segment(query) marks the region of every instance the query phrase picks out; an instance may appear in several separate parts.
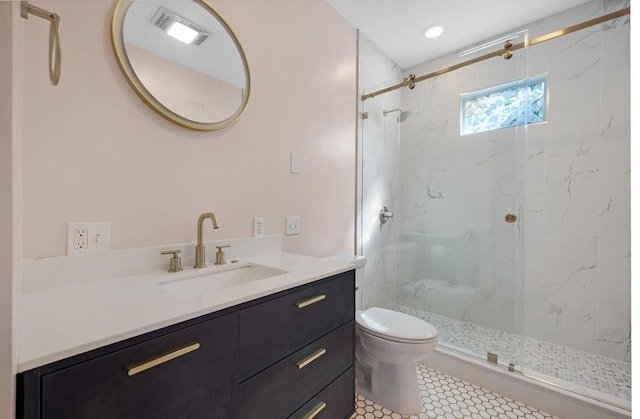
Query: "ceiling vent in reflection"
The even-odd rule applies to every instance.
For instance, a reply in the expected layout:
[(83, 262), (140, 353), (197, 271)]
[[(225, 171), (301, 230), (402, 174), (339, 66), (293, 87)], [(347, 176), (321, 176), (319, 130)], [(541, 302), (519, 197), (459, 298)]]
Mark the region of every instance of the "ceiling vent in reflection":
[(207, 31), (197, 25), (173, 12), (163, 7), (159, 7), (151, 20), (151, 23), (158, 27), (174, 38), (186, 44), (201, 45), (210, 35)]

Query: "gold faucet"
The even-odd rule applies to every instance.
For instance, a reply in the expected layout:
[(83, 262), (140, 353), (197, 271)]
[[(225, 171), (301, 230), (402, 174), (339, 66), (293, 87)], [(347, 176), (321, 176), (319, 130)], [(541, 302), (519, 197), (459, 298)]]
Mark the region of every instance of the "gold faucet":
[(195, 263), (194, 268), (203, 268), (207, 266), (205, 262), (205, 247), (203, 243), (202, 232), (204, 219), (210, 218), (214, 229), (218, 229), (219, 228), (217, 220), (215, 214), (211, 212), (207, 213), (204, 213), (199, 216), (197, 223), (197, 242), (195, 254)]

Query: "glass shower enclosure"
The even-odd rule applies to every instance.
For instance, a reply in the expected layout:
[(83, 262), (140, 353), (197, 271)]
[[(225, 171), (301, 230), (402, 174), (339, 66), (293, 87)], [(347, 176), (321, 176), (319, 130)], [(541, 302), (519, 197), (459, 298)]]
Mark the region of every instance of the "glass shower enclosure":
[[(496, 57), (416, 83), (413, 89), (404, 89), (367, 99), (362, 101), (362, 156), (362, 252), (374, 266), (366, 271), (378, 278), (370, 278), (371, 289), (363, 290), (363, 298), (371, 304), (396, 309), (424, 319), (438, 328), (441, 344), (478, 357), (491, 359), (506, 365), (517, 361), (518, 340), (495, 339), (495, 334), (519, 336), (522, 325), (522, 205), (525, 152), (528, 67), (526, 47), (508, 57)], [(454, 55), (410, 70), (416, 74), (427, 74), (487, 53), (481, 51)], [(512, 42), (523, 42), (527, 34), (520, 32), (512, 36)], [(501, 42), (492, 49), (501, 49)]]

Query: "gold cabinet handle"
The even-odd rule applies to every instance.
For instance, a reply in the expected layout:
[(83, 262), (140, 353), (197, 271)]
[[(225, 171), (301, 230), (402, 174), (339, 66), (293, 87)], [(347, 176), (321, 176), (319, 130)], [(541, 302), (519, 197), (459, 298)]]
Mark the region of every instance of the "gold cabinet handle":
[(296, 363), (296, 364), (300, 370), (301, 369), (305, 367), (319, 358), (325, 354), (326, 354), (327, 350), (324, 348), (322, 348), (305, 358), (297, 362)]
[(322, 294), (317, 296), (316, 296), (309, 299), (298, 302), (296, 305), (298, 309), (301, 309), (308, 306), (316, 303), (325, 299), (326, 299), (326, 295)]
[(128, 369), (128, 376), (132, 376), (139, 373), (164, 363), (194, 351), (200, 348), (200, 343), (196, 343), (188, 346), (165, 355), (159, 357), (135, 367)]
[(326, 402), (320, 401), (307, 413), (300, 418), (301, 419), (312, 419), (316, 416), (325, 408), (326, 408), (327, 404)]

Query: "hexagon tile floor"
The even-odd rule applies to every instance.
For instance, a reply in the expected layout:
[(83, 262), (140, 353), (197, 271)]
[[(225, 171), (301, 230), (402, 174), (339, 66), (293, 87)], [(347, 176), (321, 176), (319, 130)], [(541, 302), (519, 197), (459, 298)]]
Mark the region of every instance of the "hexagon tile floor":
[(404, 416), (380, 406), (369, 400), (357, 395), (356, 402), (356, 411), (350, 419), (369, 419), (380, 418), (403, 419), (424, 419), (428, 418), (447, 419), (451, 418), (474, 419), (510, 419), (514, 418), (555, 419), (555, 417), (539, 410), (525, 405), (479, 387), (418, 364), (418, 379), (422, 397), (423, 409), (418, 415)]

